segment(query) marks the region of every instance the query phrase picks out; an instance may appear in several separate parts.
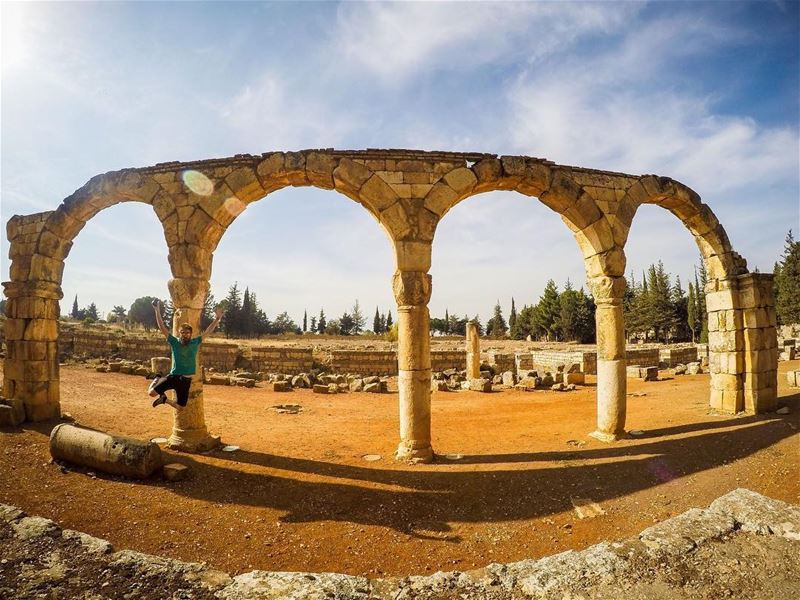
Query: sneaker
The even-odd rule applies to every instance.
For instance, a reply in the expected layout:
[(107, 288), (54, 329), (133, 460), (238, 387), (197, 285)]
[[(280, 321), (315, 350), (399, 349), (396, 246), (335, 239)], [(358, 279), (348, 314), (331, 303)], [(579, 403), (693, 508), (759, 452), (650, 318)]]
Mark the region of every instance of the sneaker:
[(165, 404), (167, 400), (166, 396), (163, 394), (159, 396), (152, 402), (152, 406), (155, 407), (161, 404)]
[(158, 381), (159, 381), (160, 377), (161, 376), (157, 375), (156, 376), (150, 384), (148, 389), (148, 393), (152, 392)]

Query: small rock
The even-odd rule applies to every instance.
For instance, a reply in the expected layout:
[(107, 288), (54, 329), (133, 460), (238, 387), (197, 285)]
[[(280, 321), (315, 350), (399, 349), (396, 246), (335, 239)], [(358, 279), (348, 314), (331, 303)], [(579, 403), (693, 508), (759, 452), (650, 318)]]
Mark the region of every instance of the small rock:
[(181, 481), (187, 477), (189, 470), (188, 466), (178, 463), (169, 463), (171, 464), (164, 465), (162, 469), (165, 479), (169, 481)]
[(276, 381), (272, 383), (272, 388), (273, 392), (292, 392), (292, 387), (289, 381)]

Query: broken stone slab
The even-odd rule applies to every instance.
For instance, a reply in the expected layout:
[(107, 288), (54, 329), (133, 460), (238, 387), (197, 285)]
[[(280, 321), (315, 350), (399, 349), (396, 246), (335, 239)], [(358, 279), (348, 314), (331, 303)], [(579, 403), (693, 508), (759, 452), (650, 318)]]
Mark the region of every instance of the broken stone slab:
[(446, 381), (438, 380), (432, 380), (432, 391), (437, 391), (446, 392), (451, 391)]
[(565, 373), (564, 378), (564, 383), (570, 385), (585, 385), (585, 374), (580, 371), (570, 371)]
[(312, 384), (307, 374), (302, 373), (292, 377), (291, 383), (293, 388), (310, 388)]
[(16, 537), (24, 541), (43, 536), (54, 536), (59, 534), (61, 530), (59, 526), (51, 520), (41, 517), (23, 517), (10, 523)]
[(26, 513), (21, 509), (17, 507), (12, 505), (0, 504), (0, 522), (10, 523), (26, 516)]
[(66, 529), (61, 534), (63, 539), (75, 541), (80, 544), (85, 551), (95, 554), (111, 554), (114, 550), (112, 544), (106, 540), (88, 535), (88, 534), (72, 530)]
[(231, 385), (240, 387), (251, 388), (255, 387), (255, 383), (256, 383), (255, 379), (251, 378), (235, 377), (231, 377), (230, 380)]
[(647, 547), (652, 554), (678, 555), (690, 551), (708, 540), (718, 539), (734, 530), (736, 524), (732, 516), (722, 513), (701, 509), (693, 508), (677, 516), (646, 529), (640, 533), (639, 538)]
[(291, 392), (293, 389), (289, 381), (276, 381), (271, 384), (273, 392)]
[(686, 365), (686, 374), (691, 375), (701, 374), (703, 371), (701, 366), (699, 362), (691, 362)]
[(742, 531), (760, 534), (773, 534), (800, 542), (800, 507), (767, 497), (741, 487), (719, 498), (711, 503), (709, 510), (728, 515), (740, 525)]
[(263, 598), (278, 598), (295, 600), (327, 600), (331, 598), (338, 598), (352, 600), (366, 600), (371, 597), (369, 580), (363, 577), (332, 573), (275, 572), (254, 571), (235, 576), (232, 582), (215, 594), (222, 600), (241, 600)]
[(363, 386), (363, 391), (367, 393), (381, 393), (382, 389), (381, 382), (377, 382), (375, 383), (371, 383)]
[(545, 372), (544, 376), (541, 378), (540, 387), (551, 387), (555, 382), (551, 372)]
[(604, 542), (579, 552), (571, 550), (535, 561), (522, 561), (508, 565), (501, 575), (513, 582), (511, 587), (519, 589), (525, 597), (539, 598), (560, 597), (552, 595), (557, 591), (585, 585), (587, 578), (594, 583), (607, 584), (614, 583), (619, 575), (626, 569), (627, 565), (625, 561), (612, 551), (608, 543)]
[(536, 388), (541, 386), (541, 379), (537, 377), (523, 377), (517, 384), (514, 388), (520, 389), (524, 391), (534, 391)]
[(188, 475), (190, 469), (185, 465), (178, 463), (171, 463), (163, 466), (162, 472), (165, 479), (172, 482), (184, 480)]
[(360, 392), (364, 390), (364, 386), (363, 379), (357, 378), (352, 380), (349, 384), (349, 392)]
[(492, 391), (492, 383), (490, 379), (484, 378), (478, 378), (469, 380), (468, 385), (469, 390), (483, 393), (487, 393)]
[(673, 371), (674, 375), (683, 375), (687, 373), (687, 366), (683, 364), (679, 364), (674, 367)]
[(129, 550), (121, 550), (112, 555), (111, 567), (121, 567), (133, 570), (136, 577), (150, 577), (169, 576), (181, 578), (190, 583), (198, 583), (210, 591), (216, 591), (229, 584), (232, 580), (230, 576), (223, 572), (207, 569), (203, 564), (185, 562), (158, 556), (151, 555)]
[(513, 387), (517, 382), (517, 377), (513, 371), (506, 371), (501, 374), (501, 383), (509, 387)]
[(327, 394), (331, 393), (327, 384), (315, 384), (314, 386), (313, 384), (312, 392), (316, 394)]
[(626, 374), (628, 378), (633, 378), (640, 379), (644, 381), (656, 381), (658, 378), (658, 367), (653, 366), (647, 367), (643, 367), (639, 365), (631, 365), (626, 367)]
[(162, 452), (157, 444), (120, 436), (113, 436), (104, 432), (63, 423), (56, 426), (51, 432), (49, 445), (51, 455), (54, 459), (91, 468), (111, 474), (137, 478), (147, 478), (162, 466)]
[(208, 376), (207, 383), (214, 385), (223, 385), (227, 386), (231, 384), (230, 377), (220, 374), (215, 373)]

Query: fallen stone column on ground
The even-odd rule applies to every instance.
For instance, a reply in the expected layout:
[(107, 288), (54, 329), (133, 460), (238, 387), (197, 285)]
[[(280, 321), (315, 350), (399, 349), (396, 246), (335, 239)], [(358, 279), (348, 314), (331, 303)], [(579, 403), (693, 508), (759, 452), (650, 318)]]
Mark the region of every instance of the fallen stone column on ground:
[(53, 429), (50, 436), (50, 453), (54, 459), (94, 469), (112, 474), (138, 478), (146, 478), (162, 467), (162, 453), (157, 444), (119, 436), (113, 436), (103, 432), (66, 424), (60, 424)]

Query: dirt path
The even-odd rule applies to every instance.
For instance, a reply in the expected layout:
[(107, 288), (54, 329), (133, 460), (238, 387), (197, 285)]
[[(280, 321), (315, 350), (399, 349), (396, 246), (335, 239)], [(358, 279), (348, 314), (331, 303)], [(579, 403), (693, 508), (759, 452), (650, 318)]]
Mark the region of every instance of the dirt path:
[[(174, 454), (174, 459), (192, 467), (191, 478), (175, 484), (157, 480), (141, 483), (62, 469), (49, 463), (47, 439), (51, 425), (0, 431), (0, 500), (112, 542), (115, 546), (209, 564), (232, 574), (254, 569), (281, 571), (329, 571), (376, 576), (463, 569), (586, 547), (601, 540), (630, 537), (656, 521), (711, 502), (715, 498), (740, 486), (796, 504), (800, 498), (799, 393), (785, 386), (785, 369), (800, 368), (800, 360), (781, 364), (779, 379), (781, 401), (792, 406), (792, 414), (737, 418), (707, 415), (708, 375), (688, 376), (657, 382), (629, 381), (629, 430), (644, 430), (642, 436), (607, 446), (588, 438), (595, 416), (593, 387), (571, 392), (434, 393), (433, 403), (433, 445), (439, 455), (461, 455), (457, 461), (442, 457), (433, 465), (408, 467), (391, 459), (398, 437), (397, 394), (314, 395), (304, 390), (279, 395), (263, 389), (205, 387), (206, 418), (211, 430), (242, 451), (195, 456)], [(171, 408), (151, 409), (144, 393), (145, 379), (119, 374), (99, 374), (80, 366), (62, 368), (62, 408), (82, 424), (143, 439), (169, 434)], [(604, 513), (580, 520), (573, 505), (593, 501)], [(269, 407), (286, 402), (303, 406), (300, 414), (280, 414)], [(368, 453), (382, 456), (377, 462), (363, 460)], [(591, 503), (582, 512), (597, 512)]]

